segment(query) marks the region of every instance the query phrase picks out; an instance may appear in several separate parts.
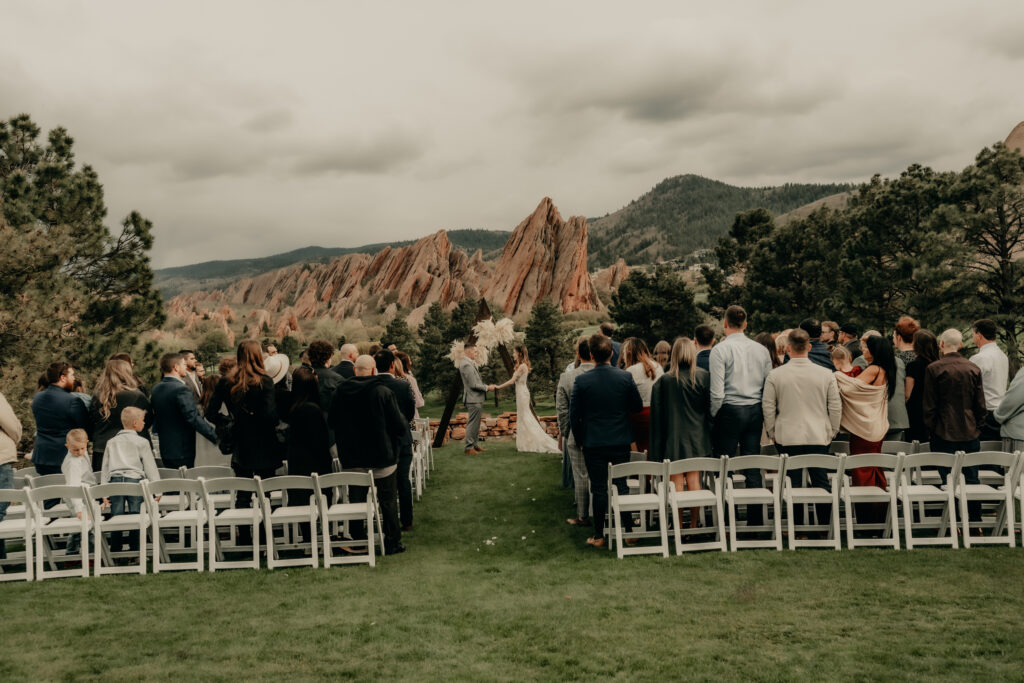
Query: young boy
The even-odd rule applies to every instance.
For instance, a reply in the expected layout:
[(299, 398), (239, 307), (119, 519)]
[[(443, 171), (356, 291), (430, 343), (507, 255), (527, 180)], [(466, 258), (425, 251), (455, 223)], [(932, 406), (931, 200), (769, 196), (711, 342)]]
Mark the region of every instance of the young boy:
[[(121, 412), (122, 430), (109, 440), (104, 451), (101, 470), (101, 480), (103, 484), (120, 482), (137, 483), (144, 479), (155, 481), (160, 479), (150, 442), (138, 434), (145, 428), (145, 414), (140, 408), (128, 406)], [(142, 502), (142, 496), (111, 496), (111, 516), (139, 513)], [(133, 550), (138, 549), (138, 531), (130, 531), (129, 536), (129, 547)], [(116, 552), (121, 550), (122, 540), (119, 532), (111, 541), (111, 551)]]
[[(88, 434), (82, 429), (72, 429), (66, 436), (66, 447), (68, 451), (61, 465), (61, 470), (67, 486), (91, 486), (97, 483), (91, 464), (91, 459), (87, 457), (88, 449)], [(78, 520), (89, 514), (81, 500), (68, 500), (68, 506), (76, 513)], [(70, 537), (66, 550), (67, 554), (78, 554), (80, 546), (80, 534), (76, 533)]]

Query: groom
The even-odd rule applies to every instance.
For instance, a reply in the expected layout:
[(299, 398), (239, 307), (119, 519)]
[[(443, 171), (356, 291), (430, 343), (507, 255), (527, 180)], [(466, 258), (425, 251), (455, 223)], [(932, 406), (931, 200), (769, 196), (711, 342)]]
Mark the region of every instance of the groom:
[(476, 364), (477, 350), (475, 344), (467, 344), (465, 348), (465, 355), (459, 366), (459, 370), (464, 386), (464, 402), (468, 411), (468, 419), (466, 427), (465, 446), (464, 454), (478, 454), (485, 451), (477, 443), (482, 412), (482, 405), (486, 397), (486, 393), (493, 390), (495, 386), (484, 384)]

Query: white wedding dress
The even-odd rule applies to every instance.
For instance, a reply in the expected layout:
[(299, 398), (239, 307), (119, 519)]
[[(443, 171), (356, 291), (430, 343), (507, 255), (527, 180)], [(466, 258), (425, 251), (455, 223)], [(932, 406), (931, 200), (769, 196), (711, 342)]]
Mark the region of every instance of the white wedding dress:
[(531, 410), (530, 392), (527, 386), (527, 378), (529, 370), (526, 365), (519, 365), (514, 374), (516, 397), (517, 423), (516, 428), (516, 444), (518, 452), (527, 452), (561, 454), (557, 441), (545, 432)]

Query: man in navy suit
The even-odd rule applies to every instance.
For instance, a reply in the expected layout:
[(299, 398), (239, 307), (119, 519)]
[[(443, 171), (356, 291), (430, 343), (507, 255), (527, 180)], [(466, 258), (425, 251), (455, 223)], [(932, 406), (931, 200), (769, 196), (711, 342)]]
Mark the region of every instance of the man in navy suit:
[[(403, 530), (407, 531), (413, 529), (413, 493), (409, 476), (413, 459), (413, 443), (411, 429), (406, 429), (395, 443), (398, 459), (398, 486), (400, 519)], [(390, 389), (406, 422), (411, 423), (415, 415), (415, 403), (410, 384), (407, 380), (400, 379), (393, 374), (395, 359), (393, 352), (385, 348), (378, 351), (374, 357), (377, 381)]]
[(31, 407), (36, 423), (36, 435), (32, 459), (38, 473), (42, 475), (61, 473), (61, 466), (68, 451), (64, 441), (69, 430), (78, 428), (89, 429), (90, 422), (85, 404), (81, 399), (70, 393), (75, 381), (75, 369), (67, 362), (55, 362), (48, 367), (45, 374), (47, 386), (34, 395)]
[[(609, 466), (629, 461), (631, 444), (634, 440), (628, 414), (642, 411), (643, 406), (641, 396), (631, 375), (627, 371), (610, 366), (613, 348), (611, 340), (601, 332), (592, 336), (589, 341), (592, 359), (596, 365), (594, 369), (576, 378), (570, 397), (570, 424), (573, 436), (582, 449), (590, 483), (595, 534), (586, 541), (590, 546), (603, 547), (606, 543), (603, 534), (608, 499), (607, 480)], [(620, 479), (615, 482), (620, 494), (627, 493), (626, 482)], [(623, 513), (622, 524), (628, 530), (632, 527), (630, 515)]]
[(154, 413), (154, 432), (158, 435), (160, 455), (165, 467), (175, 468), (183, 466), (194, 467), (196, 454), (196, 431), (216, 445), (217, 440), (214, 428), (200, 416), (193, 395), (184, 380), (187, 371), (185, 358), (181, 354), (171, 353), (161, 357), (160, 365), (164, 378), (152, 389), (151, 402)]

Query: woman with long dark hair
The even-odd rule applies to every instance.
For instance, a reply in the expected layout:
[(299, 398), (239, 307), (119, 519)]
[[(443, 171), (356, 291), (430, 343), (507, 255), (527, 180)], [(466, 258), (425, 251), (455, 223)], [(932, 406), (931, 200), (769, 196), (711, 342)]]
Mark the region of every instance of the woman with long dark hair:
[(926, 329), (919, 329), (913, 335), (913, 351), (916, 357), (906, 365), (905, 387), (906, 405), (909, 420), (908, 439), (926, 443), (931, 439), (923, 418), (923, 407), (922, 402), (925, 372), (928, 365), (938, 359), (940, 355), (937, 339), (933, 333)]
[[(229, 383), (227, 406), (233, 418), (232, 435), (235, 449), (230, 462), (236, 476), (270, 478), (282, 462), (282, 452), (277, 435), (278, 418), (273, 380), (266, 374), (262, 360), (262, 347), (257, 340), (245, 340), (239, 344), (236, 356), (237, 366)], [(250, 507), (251, 493), (239, 492), (236, 499), (236, 507)]]
[(292, 373), (291, 408), (284, 417), (289, 426), (287, 441), (287, 447), (289, 474), (309, 476), (313, 473), (326, 474), (332, 471), (328, 426), (319, 403), (319, 385), (317, 377), (313, 370), (301, 366)]
[[(850, 454), (879, 453), (889, 426), (888, 417), (888, 400), (893, 396), (896, 388), (892, 380), (896, 377), (895, 355), (891, 341), (879, 335), (874, 335), (862, 339), (861, 345), (864, 358), (868, 364), (866, 369), (855, 378), (838, 371), (834, 373), (838, 384), (843, 405), (841, 427), (850, 434)], [(849, 473), (854, 486), (877, 486), (886, 491), (887, 483), (882, 468), (865, 467), (852, 469)], [(877, 522), (882, 515), (885, 505), (869, 504), (859, 504), (857, 515), (860, 522)]]
[(124, 408), (131, 406), (142, 410), (146, 415), (146, 428), (140, 433), (145, 439), (150, 440), (149, 429), (152, 422), (152, 414), (149, 400), (140, 389), (131, 365), (123, 359), (107, 360), (103, 372), (95, 386), (95, 394), (89, 408), (92, 443), (92, 467), (94, 472), (101, 471), (103, 455), (108, 441), (123, 429), (121, 414)]
[(654, 384), (665, 372), (653, 358), (645, 342), (638, 337), (629, 337), (622, 344), (620, 350), (619, 365), (632, 375), (643, 402), (643, 409), (638, 413), (630, 414), (630, 420), (633, 430), (634, 440), (633, 449), (638, 452), (647, 452), (649, 448), (650, 428), (650, 411), (651, 397)]
[(75, 382), (75, 370), (69, 362), (53, 362), (38, 380), (38, 389), (31, 406), (36, 425), (36, 435), (32, 458), (38, 474), (59, 474), (67, 450), (65, 443), (67, 433), (73, 429), (82, 429), (88, 431), (90, 424), (88, 412), (85, 404), (70, 393)]
[(769, 355), (771, 359), (773, 369), (779, 367), (782, 363), (775, 339), (770, 332), (761, 332), (754, 337), (754, 341), (764, 346), (769, 351)]

